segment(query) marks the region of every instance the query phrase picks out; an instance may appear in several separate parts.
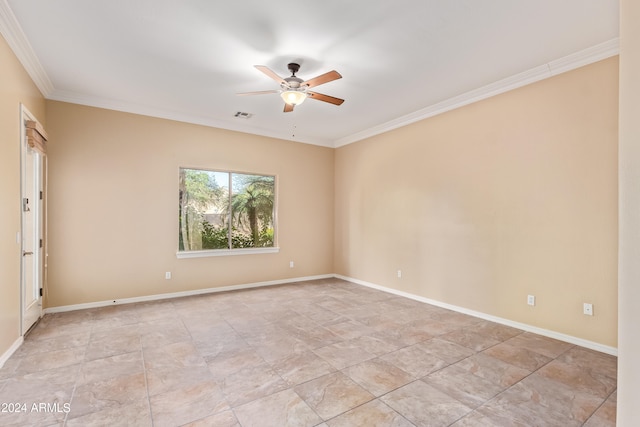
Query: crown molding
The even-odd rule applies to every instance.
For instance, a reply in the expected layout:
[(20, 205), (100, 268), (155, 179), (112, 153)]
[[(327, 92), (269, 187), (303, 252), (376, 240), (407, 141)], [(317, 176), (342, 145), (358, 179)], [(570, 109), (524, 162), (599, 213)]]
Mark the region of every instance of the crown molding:
[(45, 98), (54, 91), (53, 85), (33, 50), (21, 27), (6, 0), (0, 0), (0, 32), (41, 93)]
[(314, 138), (297, 138), (293, 139), (284, 132), (276, 132), (243, 126), (186, 113), (161, 110), (156, 108), (118, 101), (99, 98), (56, 90), (41, 64), (10, 7), (7, 0), (0, 0), (0, 32), (44, 97), (49, 99), (114, 110), (196, 124), (308, 144), (337, 148), (399, 128), (443, 113), (539, 81), (619, 54), (619, 38), (615, 38), (512, 76), (448, 99), (384, 123), (338, 139), (333, 141)]
[(569, 71), (582, 67), (619, 54), (619, 37), (610, 40), (526, 71), (429, 106), (412, 113), (348, 136), (339, 139), (334, 142), (334, 147), (336, 148), (387, 132), (410, 124), (487, 98)]

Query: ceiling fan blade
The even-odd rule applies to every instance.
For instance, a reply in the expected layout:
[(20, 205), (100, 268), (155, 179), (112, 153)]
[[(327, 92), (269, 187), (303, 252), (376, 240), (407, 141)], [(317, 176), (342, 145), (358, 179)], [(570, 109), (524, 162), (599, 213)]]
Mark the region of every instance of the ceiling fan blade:
[(286, 81), (269, 68), (267, 66), (259, 65), (255, 65), (255, 68), (262, 72), (266, 75), (274, 80), (280, 84), (286, 84)]
[(336, 70), (331, 71), (308, 80), (302, 83), (301, 85), (305, 85), (309, 87), (313, 87), (333, 81), (342, 78), (342, 77)]
[(257, 91), (251, 92), (237, 93), (236, 95), (240, 96), (255, 95), (268, 94), (277, 93), (280, 91), (276, 90), (267, 90), (265, 91)]
[(344, 101), (344, 99), (342, 99), (322, 94), (316, 92), (308, 91), (307, 93), (310, 98), (326, 102), (336, 105), (341, 105)]
[(287, 112), (292, 112), (294, 109), (294, 105), (289, 104), (285, 103), (284, 110), (285, 114)]

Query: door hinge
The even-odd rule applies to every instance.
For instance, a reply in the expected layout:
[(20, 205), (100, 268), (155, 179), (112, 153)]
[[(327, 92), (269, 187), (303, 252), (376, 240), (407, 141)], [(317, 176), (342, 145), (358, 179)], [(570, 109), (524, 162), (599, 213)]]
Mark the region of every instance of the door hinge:
[(39, 194), (39, 199), (42, 200), (43, 200), (43, 191), (40, 191)]
[(42, 248), (43, 248), (43, 239), (39, 239), (39, 247)]
[(43, 296), (43, 288), (40, 288), (39, 291), (40, 298), (41, 297)]

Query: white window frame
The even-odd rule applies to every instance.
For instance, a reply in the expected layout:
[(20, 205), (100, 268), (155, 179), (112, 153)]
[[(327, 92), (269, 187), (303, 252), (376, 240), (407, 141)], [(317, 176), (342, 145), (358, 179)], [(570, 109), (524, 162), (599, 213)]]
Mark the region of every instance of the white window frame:
[(181, 167), (178, 169), (201, 170), (199, 171), (225, 173), (229, 174), (229, 192), (231, 198), (232, 192), (232, 178), (233, 174), (274, 177), (274, 202), (273, 217), (274, 239), (274, 246), (270, 247), (243, 248), (231, 249), (212, 249), (185, 251), (177, 250), (175, 256), (179, 259), (184, 259), (208, 257), (230, 256), (279, 253), (280, 249), (278, 245), (278, 177), (274, 174), (259, 173), (230, 170), (216, 169), (210, 169), (199, 167)]

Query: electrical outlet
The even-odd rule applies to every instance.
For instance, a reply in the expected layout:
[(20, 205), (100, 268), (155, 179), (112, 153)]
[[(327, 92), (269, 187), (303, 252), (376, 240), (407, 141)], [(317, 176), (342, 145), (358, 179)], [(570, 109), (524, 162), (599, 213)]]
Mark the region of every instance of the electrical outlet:
[(400, 278), (402, 277), (402, 272), (401, 270), (397, 270), (397, 277)]
[(528, 295), (527, 300), (527, 304), (531, 306), (535, 306), (535, 296), (531, 295)]
[(172, 278), (172, 276), (171, 272), (166, 272), (165, 275), (165, 279), (167, 279), (167, 280)]
[(593, 316), (593, 304), (588, 303), (584, 303), (583, 306), (583, 314), (591, 316)]
[(294, 261), (290, 261), (289, 266), (290, 268), (294, 268)]

